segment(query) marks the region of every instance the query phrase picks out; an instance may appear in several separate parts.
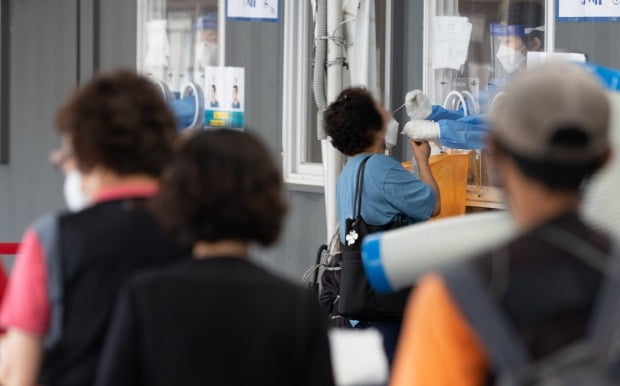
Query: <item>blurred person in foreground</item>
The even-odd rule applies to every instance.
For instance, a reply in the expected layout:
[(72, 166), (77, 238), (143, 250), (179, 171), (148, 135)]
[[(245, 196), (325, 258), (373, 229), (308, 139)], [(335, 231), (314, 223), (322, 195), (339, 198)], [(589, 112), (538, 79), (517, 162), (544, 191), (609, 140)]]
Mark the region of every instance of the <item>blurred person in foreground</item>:
[(96, 384), (100, 386), (143, 385), (308, 385), (333, 385), (325, 322), (315, 295), (306, 289), (273, 275), (250, 260), (250, 245), (254, 243), (270, 247), (278, 238), (287, 208), (283, 191), (281, 174), (264, 145), (252, 135), (232, 130), (216, 130), (198, 133), (188, 138), (165, 173), (161, 193), (154, 202), (154, 209), (162, 223), (182, 245), (190, 247), (189, 259), (172, 267), (141, 273), (128, 284), (119, 300), (102, 359)]
[[(499, 343), (484, 339), (488, 332), (483, 330), (472, 307), (466, 308), (464, 299), (475, 291), (458, 291), (452, 281), (454, 271), (462, 277), (465, 269), (483, 289), (476, 305), (488, 302), (507, 328), (514, 342), (518, 342), (525, 358), (535, 362), (552, 355), (585, 337), (606, 271), (589, 260), (602, 256), (608, 258), (612, 245), (610, 239), (594, 230), (580, 218), (578, 213), (584, 189), (590, 177), (605, 164), (610, 155), (609, 135), (610, 105), (602, 87), (581, 68), (570, 64), (547, 63), (515, 75), (506, 88), (506, 95), (489, 114), (489, 144), (494, 154), (494, 163), (502, 179), (509, 208), (520, 231), (520, 235), (499, 248), (464, 263), (423, 277), (409, 303), (398, 348), (391, 385), (487, 385), (502, 375), (491, 346)], [(611, 260), (599, 261), (602, 267)], [(490, 323), (487, 317), (482, 323)]]
[(7, 330), (0, 360), (0, 383), (4, 385), (92, 385), (117, 292), (126, 277), (140, 269), (167, 262), (175, 256), (176, 247), (163, 233), (152, 216), (145, 209), (145, 202), (157, 192), (160, 174), (172, 155), (176, 132), (174, 118), (153, 83), (129, 71), (117, 71), (100, 75), (76, 90), (57, 112), (56, 125), (62, 137), (62, 149), (53, 157), (65, 174), (65, 199), (71, 212), (56, 213), (40, 218), (25, 232), (2, 306), (0, 321)]

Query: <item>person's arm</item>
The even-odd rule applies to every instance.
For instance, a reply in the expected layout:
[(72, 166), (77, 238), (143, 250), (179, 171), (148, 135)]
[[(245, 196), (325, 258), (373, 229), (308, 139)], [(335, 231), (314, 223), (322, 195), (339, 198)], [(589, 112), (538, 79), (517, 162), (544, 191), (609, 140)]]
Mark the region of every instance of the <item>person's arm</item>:
[(439, 105), (433, 105), (431, 114), (425, 119), (434, 121), (445, 120), (457, 120), (462, 118), (465, 116), (461, 110), (450, 110), (446, 109)]
[(30, 229), (25, 234), (11, 275), (3, 302), (0, 317), (1, 324), (8, 329), (2, 345), (0, 364), (0, 384), (12, 386), (33, 386), (36, 382), (42, 356), (43, 347), (42, 340), (48, 328), (50, 311), (49, 300), (47, 292), (45, 260), (44, 253), (35, 230)]
[(390, 386), (482, 386), (487, 378), (487, 362), (482, 348), (475, 335), (451, 297), (441, 277), (434, 275), (427, 275), (420, 280), (407, 306), (392, 370)]
[(96, 378), (95, 386), (117, 386), (130, 385), (138, 386), (143, 384), (143, 380), (140, 376), (142, 372), (140, 365), (142, 361), (140, 346), (140, 327), (133, 294), (129, 285), (119, 296), (115, 311), (111, 319), (111, 324), (102, 353)]
[(3, 339), (0, 357), (0, 384), (4, 386), (31, 386), (37, 384), (37, 378), (42, 356), (42, 340), (40, 337), (16, 328), (10, 328)]
[(420, 180), (428, 184), (435, 193), (436, 199), (434, 207), (431, 216), (435, 216), (439, 214), (441, 210), (440, 192), (437, 184), (431, 171), (429, 162), (430, 152), (430, 147), (428, 142), (416, 142), (409, 139), (409, 143), (418, 166)]

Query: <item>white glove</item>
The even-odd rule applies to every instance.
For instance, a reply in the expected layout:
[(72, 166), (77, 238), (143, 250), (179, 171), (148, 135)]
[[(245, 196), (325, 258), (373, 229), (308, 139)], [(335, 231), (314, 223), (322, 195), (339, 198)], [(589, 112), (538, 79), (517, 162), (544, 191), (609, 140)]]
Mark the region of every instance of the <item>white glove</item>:
[(412, 119), (427, 119), (431, 115), (432, 111), (432, 107), (429, 98), (420, 90), (414, 90), (408, 92), (405, 97), (405, 105), (408, 116)]
[(401, 133), (408, 136), (411, 139), (415, 141), (431, 141), (439, 143), (440, 135), (440, 127), (438, 123), (433, 121), (419, 120), (411, 120), (406, 123), (402, 132)]

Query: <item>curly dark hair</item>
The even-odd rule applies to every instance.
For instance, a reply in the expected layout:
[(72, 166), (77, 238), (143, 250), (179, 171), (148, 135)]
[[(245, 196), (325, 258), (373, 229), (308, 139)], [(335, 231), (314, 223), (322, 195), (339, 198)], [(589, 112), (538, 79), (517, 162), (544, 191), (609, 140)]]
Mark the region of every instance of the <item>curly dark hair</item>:
[(378, 110), (371, 95), (365, 88), (353, 87), (342, 90), (335, 102), (329, 105), (324, 114), (324, 126), (328, 135), (332, 138), (332, 143), (335, 148), (346, 155), (351, 156), (362, 152), (370, 147), (374, 141), (374, 137), (378, 131), (382, 130), (384, 124), (382, 115)]
[(176, 137), (176, 121), (163, 98), (151, 81), (129, 70), (118, 70), (113, 72), (101, 74), (75, 91), (58, 111), (56, 117), (56, 125), (60, 133), (68, 137), (78, 168), (85, 173), (97, 166), (102, 166), (120, 175), (144, 174), (158, 178), (171, 158)]
[(181, 146), (170, 165), (164, 173), (160, 194), (153, 200), (152, 208), (162, 224), (183, 247), (188, 247), (199, 241), (214, 242), (222, 240), (255, 241), (265, 246), (271, 245), (277, 240), (287, 208), (283, 193), (281, 174), (265, 146), (253, 135), (232, 130), (223, 129), (198, 132), (189, 137)]

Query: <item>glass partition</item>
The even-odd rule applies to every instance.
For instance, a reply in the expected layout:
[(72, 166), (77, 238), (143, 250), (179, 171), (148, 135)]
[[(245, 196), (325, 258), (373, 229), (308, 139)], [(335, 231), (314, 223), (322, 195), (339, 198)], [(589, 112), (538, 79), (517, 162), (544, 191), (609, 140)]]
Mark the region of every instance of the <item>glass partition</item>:
[[(424, 78), (425, 90), (433, 104), (455, 111), (462, 117), (470, 117), (484, 114), (503, 95), (502, 88), (512, 75), (526, 67), (527, 52), (545, 51), (545, 0), (432, 0), (427, 3), (425, 29), (425, 61)], [(490, 155), (487, 150), (477, 150), (473, 156), (469, 177), (470, 190), (480, 198), (497, 183), (492, 172), (487, 166)], [(496, 206), (495, 202), (488, 206)]]
[(219, 17), (219, 0), (138, 0), (138, 69), (160, 83), (161, 87), (168, 88), (171, 93), (180, 92), (188, 82), (204, 83), (204, 75), (205, 66), (215, 66), (220, 63), (219, 52), (219, 47), (221, 43), (220, 34), (222, 27)]

